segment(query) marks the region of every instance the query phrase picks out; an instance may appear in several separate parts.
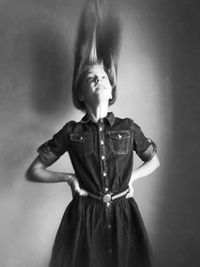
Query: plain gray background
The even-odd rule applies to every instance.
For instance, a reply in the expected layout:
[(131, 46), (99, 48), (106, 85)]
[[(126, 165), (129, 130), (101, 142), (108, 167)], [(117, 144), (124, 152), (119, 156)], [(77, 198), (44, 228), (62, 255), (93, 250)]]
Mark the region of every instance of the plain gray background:
[[(199, 14), (200, 8), (198, 1), (190, 0), (118, 0), (123, 28), (123, 38), (118, 73), (118, 98), (116, 103), (111, 109), (117, 116), (133, 118), (142, 128), (145, 134), (158, 144), (158, 155), (162, 166), (153, 174), (135, 183), (135, 197), (143, 216), (152, 245), (157, 266), (162, 267), (195, 267), (200, 266), (199, 252), (200, 248), (199, 227), (200, 223), (199, 206), (199, 191), (200, 181), (199, 177), (200, 129), (199, 123), (200, 103), (199, 85), (200, 81), (200, 39), (199, 30), (200, 18)], [(0, 0), (0, 179), (0, 267), (47, 267), (56, 232), (65, 209), (72, 197), (67, 184), (38, 184), (25, 181), (24, 173), (36, 154), (37, 147), (53, 135), (67, 121), (73, 119), (78, 120), (84, 115), (73, 107), (71, 99), (71, 83), (73, 67), (73, 45), (78, 21), (83, 1), (73, 0), (5, 0)], [(73, 172), (67, 153), (51, 169)], [(136, 158), (136, 166), (142, 163)]]

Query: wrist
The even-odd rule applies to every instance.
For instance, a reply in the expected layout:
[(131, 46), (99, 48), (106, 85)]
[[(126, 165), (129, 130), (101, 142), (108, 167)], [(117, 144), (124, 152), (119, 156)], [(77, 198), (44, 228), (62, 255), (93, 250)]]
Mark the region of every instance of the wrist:
[(73, 184), (73, 183), (75, 179), (73, 175), (71, 174), (67, 174), (65, 177), (67, 178), (65, 179), (66, 181), (69, 185)]
[(135, 175), (132, 174), (131, 179), (130, 177), (129, 185), (132, 185), (136, 179), (137, 179)]

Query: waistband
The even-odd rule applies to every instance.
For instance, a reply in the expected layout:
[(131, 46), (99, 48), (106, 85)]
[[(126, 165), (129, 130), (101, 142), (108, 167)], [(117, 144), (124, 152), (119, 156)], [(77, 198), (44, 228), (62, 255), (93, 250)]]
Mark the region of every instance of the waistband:
[(108, 191), (101, 195), (95, 194), (91, 192), (88, 192), (87, 190), (88, 195), (87, 196), (97, 200), (102, 201), (107, 204), (109, 204), (113, 201), (119, 198), (123, 197), (127, 195), (129, 191), (129, 188), (126, 189), (122, 191), (114, 192), (112, 192)]

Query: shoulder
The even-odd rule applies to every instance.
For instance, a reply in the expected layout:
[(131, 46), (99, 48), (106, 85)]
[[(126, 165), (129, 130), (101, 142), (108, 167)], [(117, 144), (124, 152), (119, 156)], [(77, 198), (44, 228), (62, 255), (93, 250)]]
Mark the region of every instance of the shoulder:
[(70, 121), (69, 121), (65, 124), (64, 125), (62, 129), (60, 130), (64, 133), (66, 134), (64, 135), (70, 134), (76, 131), (81, 131), (84, 127), (85, 124), (87, 124), (83, 122), (83, 120), (78, 121), (72, 120)]
[(71, 130), (76, 123), (75, 121), (69, 121), (65, 123), (61, 126), (59, 127), (58, 127), (56, 131), (54, 133), (53, 137), (64, 136), (62, 137), (67, 137), (67, 136), (71, 131)]
[(122, 122), (124, 122), (131, 123), (132, 119), (127, 117), (121, 118), (123, 117), (117, 117), (116, 115), (115, 119), (115, 123)]
[(124, 124), (129, 125), (132, 130), (140, 128), (140, 126), (135, 122), (133, 118), (127, 117), (123, 118), (119, 117), (115, 117), (115, 123), (117, 124), (121, 123)]
[(62, 126), (61, 130), (67, 131), (74, 127), (74, 126), (79, 124), (80, 123), (73, 120), (71, 120), (67, 122)]

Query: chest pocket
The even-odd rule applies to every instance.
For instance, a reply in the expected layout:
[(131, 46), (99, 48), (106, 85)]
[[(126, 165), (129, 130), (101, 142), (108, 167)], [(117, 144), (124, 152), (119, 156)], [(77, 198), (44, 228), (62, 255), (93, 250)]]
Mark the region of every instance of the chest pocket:
[(126, 130), (122, 130), (118, 131), (109, 131), (108, 134), (108, 143), (110, 151), (114, 153), (115, 154), (127, 154), (129, 150), (130, 144), (130, 131)]
[(71, 133), (70, 137), (70, 141), (72, 150), (77, 153), (81, 155), (90, 155), (93, 151), (93, 134), (91, 133), (82, 133), (84, 134), (78, 133)]

